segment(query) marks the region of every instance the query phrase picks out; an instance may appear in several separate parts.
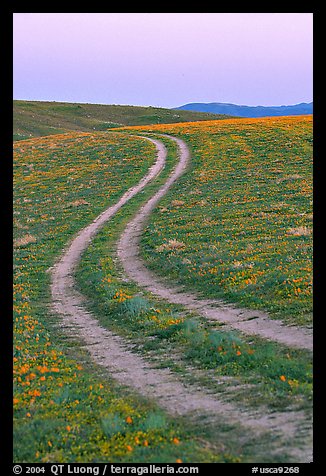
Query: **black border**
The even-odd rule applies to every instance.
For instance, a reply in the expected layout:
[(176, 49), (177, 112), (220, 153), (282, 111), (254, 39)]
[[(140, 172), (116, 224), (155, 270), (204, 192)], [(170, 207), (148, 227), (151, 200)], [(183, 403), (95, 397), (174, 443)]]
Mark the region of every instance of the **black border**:
[(13, 195), (12, 136), (13, 128), (12, 87), (13, 79), (12, 56), (12, 14), (7, 10), (0, 15), (3, 24), (0, 29), (0, 44), (5, 47), (1, 56), (1, 62), (3, 66), (1, 70), (1, 89), (3, 93), (2, 98), (1, 144), (3, 148), (1, 164), (2, 168), (0, 192), (1, 226), (6, 231), (0, 234), (2, 240), (0, 258), (0, 309), (1, 315), (0, 326), (0, 372), (4, 372), (0, 379), (1, 385), (1, 408), (0, 412), (1, 444), (0, 457), (5, 456), (6, 467), (9, 463), (8, 459), (11, 455), (13, 450), (12, 425), (13, 416), (12, 401), (12, 393), (13, 389), (12, 372), (13, 368), (12, 361), (12, 337), (13, 333), (12, 314), (12, 287), (13, 281), (12, 274), (12, 241)]
[[(0, 419), (1, 437), (0, 456), (5, 464), (0, 467), (4, 469), (4, 474), (12, 474), (13, 433), (12, 426), (12, 329), (12, 206), (13, 202), (12, 179), (12, 132), (13, 114), (12, 110), (13, 92), (13, 46), (12, 42), (13, 32), (12, 24), (14, 12), (25, 12), (28, 7), (31, 13), (45, 12), (52, 13), (68, 13), (75, 9), (55, 3), (55, 4), (30, 5), (25, 2), (14, 2), (10, 8), (1, 6), (1, 26), (0, 30), (3, 53), (1, 57), (2, 69), (2, 89), (3, 94), (1, 111), (3, 120), (1, 130), (1, 145), (5, 145), (1, 163), (4, 169), (1, 175), (1, 219), (7, 233), (1, 235), (3, 239), (0, 256), (0, 277), (1, 307), (0, 354), (1, 358), (0, 371), (4, 373), (1, 379), (1, 396)], [(318, 38), (324, 24), (320, 9), (308, 4), (309, 8), (299, 11), (295, 9), (295, 13), (313, 13), (314, 23), (314, 164), (314, 322), (315, 329), (314, 336), (314, 375), (315, 379), (314, 392), (314, 462), (310, 465), (300, 465), (300, 474), (319, 474), (318, 470), (322, 463), (324, 446), (323, 429), (321, 425), (321, 418), (324, 398), (321, 392), (322, 376), (322, 349), (324, 337), (322, 330), (323, 314), (319, 306), (322, 289), (321, 253), (323, 241), (320, 231), (322, 227), (322, 200), (320, 192), (323, 186), (321, 171), (322, 167), (321, 140), (322, 129), (321, 122), (322, 109), (321, 102), (321, 91), (319, 84), (323, 77), (320, 66), (319, 51), (322, 37)], [(248, 6), (251, 11), (242, 13), (280, 13), (293, 12), (294, 7), (286, 7), (283, 2), (279, 7), (273, 3), (274, 11), (263, 11), (261, 4), (256, 8)], [(233, 468), (234, 464), (223, 466), (222, 474), (227, 474), (235, 469), (238, 474), (251, 474), (251, 468), (255, 464), (242, 463)], [(205, 466), (210, 470), (216, 465), (199, 463), (200, 475)], [(81, 4), (75, 7), (79, 13), (95, 13), (84, 10)], [(241, 13), (230, 9), (217, 13)], [(276, 465), (257, 464), (260, 467), (266, 466), (271, 467)], [(153, 11), (154, 4), (147, 9)], [(168, 13), (170, 7), (165, 5)], [(128, 10), (128, 13), (139, 13)], [(98, 13), (103, 10), (99, 6)], [(4, 468), (8, 466), (8, 473)], [(119, 7), (116, 12), (121, 12)], [(184, 9), (180, 8), (179, 13)]]

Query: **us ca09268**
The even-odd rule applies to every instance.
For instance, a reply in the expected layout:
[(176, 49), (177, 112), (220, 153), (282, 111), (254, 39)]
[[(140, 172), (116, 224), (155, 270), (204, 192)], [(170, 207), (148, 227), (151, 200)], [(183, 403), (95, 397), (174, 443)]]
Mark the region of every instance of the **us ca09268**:
[(274, 473), (283, 474), (292, 474), (299, 473), (300, 469), (299, 467), (294, 467), (290, 466), (292, 467), (265, 467), (259, 468), (259, 472), (262, 473), (276, 474)]

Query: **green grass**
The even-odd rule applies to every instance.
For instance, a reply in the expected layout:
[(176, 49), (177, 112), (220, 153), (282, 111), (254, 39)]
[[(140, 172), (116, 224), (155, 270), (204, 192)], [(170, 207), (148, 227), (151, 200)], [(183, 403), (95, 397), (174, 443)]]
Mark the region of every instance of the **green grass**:
[(56, 134), (72, 131), (103, 131), (125, 125), (135, 125), (169, 123), (188, 121), (218, 119), (223, 119), (231, 116), (196, 112), (192, 111), (176, 111), (170, 109), (151, 107), (112, 105), (88, 104), (35, 101), (27, 101), (15, 100), (13, 106), (14, 121), (13, 124), (14, 140), (21, 140), (33, 137)]
[[(115, 244), (124, 227), (143, 201), (154, 192), (150, 186), (141, 197), (136, 198), (112, 219), (95, 238), (83, 255), (77, 274), (78, 283), (82, 292), (88, 297), (90, 309), (99, 317), (101, 324), (131, 339), (138, 344), (138, 351), (160, 359), (162, 365), (172, 368), (182, 374), (186, 374), (189, 365), (203, 371), (212, 370), (216, 378), (230, 376), (240, 380), (242, 384), (249, 384), (254, 386), (249, 399), (247, 393), (241, 396), (235, 393), (232, 398), (247, 405), (267, 404), (276, 409), (283, 409), (294, 404), (299, 408), (310, 408), (312, 396), (312, 368), (311, 357), (308, 352), (289, 349), (274, 343), (268, 343), (261, 339), (242, 336), (235, 332), (230, 333), (205, 321), (180, 312), (180, 307), (158, 301), (132, 283), (121, 280), (123, 273), (114, 257)], [(169, 166), (159, 179), (163, 180), (168, 172)], [(177, 355), (177, 363), (173, 361), (173, 355)], [(215, 390), (221, 391), (221, 384)], [(207, 386), (214, 386), (214, 381)]]
[[(177, 364), (175, 368), (182, 374), (191, 366), (201, 370), (213, 370), (215, 377), (224, 376), (232, 376), (241, 379), (242, 383), (254, 385), (256, 397), (252, 399), (252, 404), (263, 403), (278, 409), (284, 409), (295, 401), (298, 408), (310, 408), (312, 394), (312, 374), (311, 357), (308, 352), (291, 349), (253, 337), (245, 337), (236, 332), (226, 332), (222, 328), (189, 314), (185, 316), (180, 307), (156, 299), (132, 283), (122, 280), (123, 272), (116, 261), (114, 252), (117, 239), (130, 218), (147, 196), (152, 192), (149, 187), (142, 197), (136, 198), (106, 224), (84, 253), (77, 271), (77, 279), (82, 293), (88, 297), (89, 307), (99, 318), (102, 325), (130, 339), (138, 344), (138, 351), (160, 359), (161, 365), (174, 368), (173, 354), (177, 356)], [(239, 403), (239, 396), (235, 392), (233, 399)], [(251, 404), (246, 395), (247, 404)]]
[[(76, 232), (86, 225), (106, 207), (117, 200), (125, 190), (142, 177), (154, 159), (154, 146), (144, 141), (114, 132), (86, 134), (74, 133), (20, 142), (15, 145), (15, 263), (15, 356), (15, 401), (15, 462), (94, 462), (98, 461), (127, 462), (175, 462), (178, 458), (185, 462), (271, 462), (270, 453), (277, 443), (269, 435), (258, 438), (239, 426), (234, 427), (221, 420), (218, 433), (208, 424), (203, 427), (182, 419), (171, 419), (153, 404), (114, 384), (98, 367), (91, 363), (79, 343), (65, 337), (49, 310), (49, 292), (50, 276), (47, 271)], [(309, 353), (289, 349), (257, 339), (247, 339), (236, 333), (229, 333), (200, 319), (181, 313), (180, 308), (157, 301), (131, 283), (121, 280), (121, 270), (114, 259), (114, 245), (124, 226), (142, 203), (164, 181), (175, 162), (175, 145), (164, 139), (169, 151), (167, 167), (155, 182), (123, 208), (97, 236), (84, 254), (77, 275), (79, 286), (89, 299), (89, 308), (95, 311), (103, 325), (134, 341), (139, 352), (159, 361), (161, 366), (169, 366), (184, 379), (226, 393), (229, 385), (217, 385), (215, 379), (229, 377), (240, 384), (252, 384), (251, 390), (229, 396), (245, 406), (265, 404), (277, 410), (299, 408), (309, 411), (311, 404), (311, 361)], [(288, 462), (285, 452), (273, 458), (275, 462)], [(176, 445), (174, 437), (182, 443)]]
[(143, 176), (154, 159), (154, 146), (144, 140), (115, 133), (100, 133), (90, 134), (71, 133), (63, 135), (29, 140), (15, 144), (14, 181), (14, 432), (14, 462), (21, 462), (175, 462), (180, 459), (184, 462), (227, 462), (240, 461), (244, 458), (240, 452), (229, 453), (221, 447), (208, 448), (184, 422), (167, 416), (153, 404), (114, 383), (101, 368), (90, 362), (87, 354), (78, 342), (66, 337), (56, 316), (52, 315), (50, 307), (50, 275), (48, 271), (72, 237), (110, 204), (116, 202), (123, 192)]
[[(312, 318), (312, 116), (231, 120), (158, 126), (133, 130), (149, 130), (175, 135), (185, 140), (191, 150), (191, 165), (186, 173), (162, 200), (152, 215), (141, 241), (142, 253), (150, 268), (175, 282), (180, 283), (206, 297), (223, 299), (241, 306), (268, 311), (272, 318), (280, 318), (292, 324), (311, 324)], [(184, 246), (177, 249), (169, 245), (170, 240), (181, 242)]]

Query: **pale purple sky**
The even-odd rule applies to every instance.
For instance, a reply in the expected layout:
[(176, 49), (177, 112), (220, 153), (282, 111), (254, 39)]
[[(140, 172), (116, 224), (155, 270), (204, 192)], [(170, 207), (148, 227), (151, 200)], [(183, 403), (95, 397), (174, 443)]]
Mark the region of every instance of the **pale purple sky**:
[(312, 35), (313, 13), (60, 13), (14, 13), (14, 99), (47, 100), (112, 104), (148, 105), (163, 107), (174, 107), (191, 102), (226, 102), (250, 105), (278, 105), (312, 101)]

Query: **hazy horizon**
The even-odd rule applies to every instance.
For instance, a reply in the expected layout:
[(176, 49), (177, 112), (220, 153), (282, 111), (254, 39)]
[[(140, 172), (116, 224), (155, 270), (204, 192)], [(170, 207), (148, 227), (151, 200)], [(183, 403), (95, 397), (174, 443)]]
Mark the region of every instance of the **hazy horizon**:
[(313, 102), (312, 77), (312, 29), (313, 13), (84, 13), (14, 13), (14, 99), (26, 100), (145, 106), (172, 108), (195, 102), (211, 103), (215, 102), (251, 106), (278, 106)]
[[(114, 103), (106, 103), (96, 102), (96, 103), (84, 101), (73, 101), (51, 100), (39, 100), (19, 98), (14, 98), (14, 101), (48, 102), (52, 102), (72, 104), (78, 103), (81, 104), (106, 105), (108, 105), (142, 107), (164, 108), (164, 106), (142, 105)], [(220, 104), (231, 104), (239, 106), (260, 107), (274, 107), (289, 106), (293, 106), (299, 104), (309, 104), (313, 102), (313, 100), (309, 101), (302, 101), (301, 103), (285, 104), (275, 104), (267, 106), (263, 104), (251, 105), (245, 104), (225, 103)], [(212, 101), (208, 102), (202, 102), (202, 104), (207, 104), (220, 103), (217, 101)], [(172, 109), (176, 107), (182, 106), (182, 103), (178, 106), (169, 107)], [(199, 103), (198, 101), (194, 101), (191, 103)], [(187, 104), (192, 104), (190, 103), (184, 103)]]

